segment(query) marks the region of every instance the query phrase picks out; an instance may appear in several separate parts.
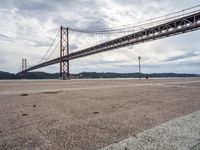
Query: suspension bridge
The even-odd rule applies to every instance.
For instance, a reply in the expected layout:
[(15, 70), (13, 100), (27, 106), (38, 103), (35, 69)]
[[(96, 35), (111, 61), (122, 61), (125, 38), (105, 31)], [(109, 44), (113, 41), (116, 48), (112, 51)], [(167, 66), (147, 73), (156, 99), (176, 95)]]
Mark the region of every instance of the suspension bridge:
[[(167, 37), (185, 33), (193, 31), (200, 29), (200, 5), (198, 5), (187, 9), (172, 13), (162, 16), (143, 21), (136, 24), (126, 25), (116, 28), (108, 28), (100, 30), (83, 30), (61, 26), (57, 33), (55, 38), (50, 46), (38, 64), (32, 66), (26, 67), (22, 67), (22, 70), (17, 73), (19, 74), (23, 74), (30, 71), (51, 65), (59, 63), (60, 65), (60, 78), (65, 79), (69, 79), (70, 75), (69, 70), (69, 61), (75, 59), (91, 55), (108, 51), (120, 48), (138, 44)], [(52, 57), (55, 53), (57, 56)]]

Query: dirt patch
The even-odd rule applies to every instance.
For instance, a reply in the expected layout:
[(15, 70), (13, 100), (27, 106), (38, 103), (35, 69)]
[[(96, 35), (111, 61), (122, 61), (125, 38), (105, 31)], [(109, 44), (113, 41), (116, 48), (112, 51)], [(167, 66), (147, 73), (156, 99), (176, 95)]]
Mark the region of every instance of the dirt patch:
[(28, 94), (27, 93), (23, 93), (19, 96), (28, 96)]
[(21, 115), (23, 116), (25, 116), (29, 115), (25, 113), (23, 114)]
[(63, 92), (64, 91), (51, 91), (47, 92), (42, 92), (42, 94), (55, 94)]
[(100, 112), (97, 111), (93, 112), (93, 114), (100, 114), (98, 113)]

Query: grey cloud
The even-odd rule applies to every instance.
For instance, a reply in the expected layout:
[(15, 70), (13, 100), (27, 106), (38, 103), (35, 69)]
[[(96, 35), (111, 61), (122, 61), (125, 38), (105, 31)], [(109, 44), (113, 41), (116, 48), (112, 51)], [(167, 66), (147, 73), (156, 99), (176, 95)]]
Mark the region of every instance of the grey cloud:
[(0, 4), (0, 8), (10, 8), (11, 5), (12, 7), (12, 3), (11, 2), (13, 1), (7, 0), (1, 0)]
[[(200, 63), (200, 62), (186, 62), (186, 61), (182, 63), (174, 63), (156, 64), (142, 64), (141, 67), (143, 73), (165, 73), (169, 72), (178, 73), (199, 73), (200, 71), (200, 67), (199, 69)], [(126, 65), (119, 65), (115, 66), (118, 67), (120, 71), (118, 72), (138, 72), (138, 65), (132, 65), (128, 64)]]
[(106, 23), (104, 19), (96, 19), (98, 20), (91, 21), (88, 26), (87, 29), (90, 30), (99, 30), (103, 29), (108, 28), (108, 24)]
[[(125, 62), (121, 60), (113, 60), (111, 61), (107, 60), (103, 60), (99, 59), (97, 60), (91, 61), (94, 63), (92, 64), (97, 64), (102, 65), (100, 64), (104, 65), (105, 63), (106, 66), (110, 65), (114, 65), (112, 64), (117, 65)], [(90, 65), (91, 63), (92, 62), (87, 62), (84, 64)]]
[(125, 62), (123, 61), (118, 60), (112, 61), (108, 61), (102, 60), (97, 63), (99, 64), (107, 64), (112, 65), (113, 64), (115, 65), (120, 64)]
[(18, 21), (16, 24), (15, 22), (16, 29), (17, 27), (16, 32), (16, 39), (21, 40), (25, 39), (29, 40), (28, 39), (32, 41), (35, 37), (34, 37), (36, 34), (35, 30), (37, 30), (34, 25), (30, 24), (28, 25), (20, 24)]
[[(59, 24), (65, 26), (67, 23), (68, 25), (68, 20), (61, 16), (54, 16), (56, 17), (52, 18), (52, 20), (55, 24)], [(70, 22), (70, 24), (71, 24), (71, 23)]]
[[(101, 13), (99, 12), (98, 7), (99, 7), (96, 3), (95, 1), (88, 1), (76, 0), (76, 2), (72, 0), (62, 0), (58, 1), (52, 0), (47, 1), (43, 0), (39, 1), (34, 1), (28, 0), (24, 1), (18, 0), (7, 0), (7, 2), (5, 1), (2, 3), (6, 3), (8, 9), (11, 5), (18, 9), (17, 13), (22, 16), (27, 17), (35, 18), (39, 20), (42, 25), (44, 21), (51, 20), (56, 24), (66, 26), (74, 28), (80, 27), (95, 29), (107, 27), (107, 25), (103, 18), (100, 17), (106, 17)], [(67, 14), (66, 17), (61, 16), (60, 11), (64, 11)], [(74, 16), (67, 17), (69, 13), (72, 14), (72, 13), (78, 15), (79, 17)], [(78, 18), (81, 16), (82, 19)], [(22, 32), (19, 33), (23, 34)]]
[(13, 41), (13, 38), (10, 37), (0, 33), (0, 39), (8, 41)]
[(47, 21), (52, 15), (53, 13), (57, 11), (57, 7), (56, 6), (51, 4), (51, 3), (46, 2), (32, 1), (28, 0), (24, 1), (15, 0), (13, 5), (18, 9), (18, 12), (16, 12), (20, 15), (27, 17), (37, 18), (41, 22)]
[(35, 41), (33, 41), (30, 45), (37, 47), (50, 47), (48, 46), (52, 43), (47, 42)]
[(1, 58), (0, 59), (0, 64), (5, 64), (6, 63), (5, 59)]
[[(52, 28), (47, 31), (47, 33), (52, 34), (56, 34), (60, 28), (56, 27), (57, 28)], [(53, 40), (54, 39), (50, 37), (49, 39)]]
[(15, 0), (13, 4), (15, 4), (13, 5), (21, 11), (27, 12), (27, 13), (32, 11), (33, 12), (37, 12), (42, 14), (43, 12), (47, 12), (56, 10), (55, 7), (56, 9), (55, 5), (53, 5), (50, 3), (46, 1), (47, 2), (42, 1), (44, 2), (40, 1), (33, 1), (29, 0), (23, 1), (19, 0)]
[[(64, 0), (58, 2), (52, 1), (53, 4), (57, 6), (58, 11), (61, 11), (65, 13), (62, 13), (67, 15), (61, 15), (58, 13), (54, 13), (54, 15), (50, 17), (54, 24), (66, 26), (72, 28), (88, 29), (90, 28), (95, 29), (107, 27), (107, 23), (105, 21), (105, 17), (104, 13), (100, 12), (99, 5), (98, 7), (97, 2), (93, 1), (88, 1), (76, 0), (76, 2), (72, 1), (73, 0), (66, 1), (62, 1)], [(73, 15), (68, 15), (71, 14)]]
[(70, 51), (78, 50), (76, 49), (78, 49), (78, 45), (76, 43), (72, 43), (72, 45), (71, 43), (69, 47)]
[(53, 17), (52, 16), (52, 21), (59, 26), (61, 26), (61, 25), (65, 27), (76, 28), (77, 24), (80, 24), (82, 22), (77, 22), (75, 18), (74, 19), (70, 18), (67, 19), (61, 16), (57, 15)]
[(114, 0), (121, 5), (133, 5), (142, 6), (146, 4), (147, 3), (143, 3), (146, 1), (146, 2), (149, 0), (139, 0), (141, 1), (135, 0)]
[(185, 63), (185, 65), (194, 66), (198, 67), (199, 68), (199, 72), (200, 70), (199, 65), (200, 67), (200, 62), (188, 62), (190, 63)]
[(165, 61), (176, 61), (181, 60), (187, 58), (189, 58), (195, 56), (199, 56), (200, 54), (193, 51), (190, 51), (184, 54), (172, 57), (166, 59)]

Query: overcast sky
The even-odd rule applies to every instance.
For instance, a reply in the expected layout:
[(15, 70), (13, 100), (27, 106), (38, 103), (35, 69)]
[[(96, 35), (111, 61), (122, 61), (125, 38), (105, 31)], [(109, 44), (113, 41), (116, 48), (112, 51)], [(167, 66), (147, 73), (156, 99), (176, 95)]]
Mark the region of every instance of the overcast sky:
[[(116, 0), (1, 0), (0, 5), (0, 70), (14, 73), (18, 72), (20, 67), (22, 58), (27, 58), (29, 63), (27, 64), (36, 64), (44, 54), (51, 43), (61, 25), (73, 28), (90, 29), (101, 29), (109, 27), (116, 27), (137, 22), (141, 20), (153, 18), (200, 4), (200, 0)], [(141, 44), (112, 51), (94, 55), (70, 61), (70, 73), (77, 73), (85, 71), (108, 72), (138, 72), (138, 56), (142, 56), (142, 72), (148, 73), (157, 72), (195, 73), (200, 73), (200, 31), (195, 31), (189, 33)], [(59, 64), (40, 69), (41, 71), (54, 72), (59, 72)]]

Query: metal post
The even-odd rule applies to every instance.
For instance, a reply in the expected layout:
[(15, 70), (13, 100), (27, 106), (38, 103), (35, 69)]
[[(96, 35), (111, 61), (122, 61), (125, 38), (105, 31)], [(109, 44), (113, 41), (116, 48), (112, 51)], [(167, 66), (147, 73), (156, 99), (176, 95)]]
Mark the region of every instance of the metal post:
[(141, 61), (141, 56), (138, 57), (139, 63), (139, 79), (141, 79), (141, 66), (140, 59)]

